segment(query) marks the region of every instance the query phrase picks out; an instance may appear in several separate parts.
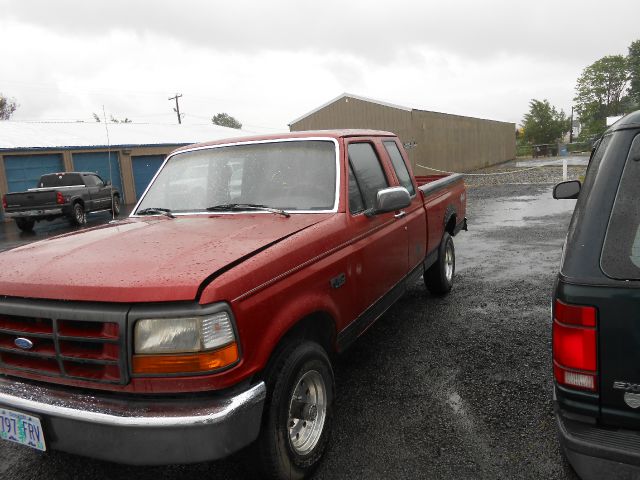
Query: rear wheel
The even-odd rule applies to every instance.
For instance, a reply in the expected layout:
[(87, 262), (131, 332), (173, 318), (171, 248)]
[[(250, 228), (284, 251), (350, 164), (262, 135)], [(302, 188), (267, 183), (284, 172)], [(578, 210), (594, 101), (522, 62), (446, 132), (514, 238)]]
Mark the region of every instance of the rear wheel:
[(449, 292), (453, 285), (453, 279), (455, 271), (455, 250), (453, 240), (449, 233), (445, 232), (440, 244), (438, 254), (438, 261), (425, 272), (424, 277), (425, 285), (431, 293), (438, 295), (443, 295)]
[(23, 218), (17, 218), (15, 219), (17, 227), (22, 231), (25, 232), (32, 232), (35, 224), (35, 221), (31, 219)]
[(262, 475), (266, 478), (279, 479), (301, 479), (311, 473), (320, 462), (329, 440), (332, 418), (334, 391), (334, 376), (329, 359), (324, 349), (318, 343), (305, 341), (293, 343), (282, 349), (268, 370), (266, 379), (268, 396), (264, 411), (261, 431), (256, 444)]
[(74, 225), (80, 226), (85, 224), (87, 220), (86, 219), (86, 213), (82, 204), (76, 202), (73, 206), (70, 218), (70, 222)]

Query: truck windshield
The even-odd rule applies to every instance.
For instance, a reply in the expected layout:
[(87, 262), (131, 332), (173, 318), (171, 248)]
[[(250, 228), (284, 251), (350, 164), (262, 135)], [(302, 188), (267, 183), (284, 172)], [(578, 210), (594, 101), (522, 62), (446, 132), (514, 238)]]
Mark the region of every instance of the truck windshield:
[(613, 278), (625, 280), (640, 280), (640, 209), (638, 205), (640, 201), (640, 135), (637, 135), (633, 142), (623, 171), (608, 227), (602, 253), (602, 266), (604, 273)]
[[(140, 204), (137, 211), (147, 208), (165, 208), (174, 213), (203, 212), (208, 208), (234, 204), (257, 205), (291, 211), (321, 211), (332, 210), (336, 205), (336, 147), (331, 140), (295, 140), (215, 147), (177, 154), (169, 159), (153, 182)], [(238, 208), (233, 207), (229, 211), (238, 212)], [(224, 211), (223, 207), (215, 211)]]

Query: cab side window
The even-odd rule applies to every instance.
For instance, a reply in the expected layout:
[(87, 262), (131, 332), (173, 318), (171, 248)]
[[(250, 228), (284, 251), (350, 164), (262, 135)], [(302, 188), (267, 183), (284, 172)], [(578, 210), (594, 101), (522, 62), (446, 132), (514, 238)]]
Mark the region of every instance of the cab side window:
[(99, 187), (103, 187), (105, 184), (103, 180), (97, 175), (93, 175), (95, 181), (97, 186)]
[[(377, 192), (381, 189), (387, 188), (389, 184), (373, 147), (370, 143), (353, 143), (348, 145), (348, 152), (350, 167), (349, 192), (350, 213), (358, 213), (358, 209), (362, 207), (358, 202), (355, 192), (356, 186), (360, 194), (360, 202), (364, 203), (364, 208), (367, 209), (375, 207)], [(353, 182), (351, 179), (351, 173), (353, 173)], [(356, 199), (352, 201), (352, 197), (356, 197)], [(351, 194), (353, 189), (354, 195)]]
[(411, 196), (415, 195), (415, 190), (408, 170), (397, 144), (393, 141), (384, 141), (384, 146), (388, 153), (400, 184), (402, 187), (406, 188)]
[(84, 183), (87, 187), (90, 187), (97, 186), (96, 181), (96, 177), (92, 175), (83, 175)]
[(360, 213), (365, 210), (364, 203), (361, 192), (355, 177), (351, 164), (349, 164), (349, 208), (351, 213), (354, 214)]

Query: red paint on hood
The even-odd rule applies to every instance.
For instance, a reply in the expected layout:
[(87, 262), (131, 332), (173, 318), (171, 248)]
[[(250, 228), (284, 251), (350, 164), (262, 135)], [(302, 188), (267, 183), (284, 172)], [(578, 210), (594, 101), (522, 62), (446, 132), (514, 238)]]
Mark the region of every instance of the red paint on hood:
[(202, 282), (210, 275), (231, 263), (287, 236), (327, 218), (323, 214), (292, 215), (288, 218), (270, 214), (241, 214), (237, 215), (202, 216), (167, 218), (132, 219), (27, 245), (0, 254), (0, 295), (5, 296), (84, 301), (141, 302), (193, 300)]

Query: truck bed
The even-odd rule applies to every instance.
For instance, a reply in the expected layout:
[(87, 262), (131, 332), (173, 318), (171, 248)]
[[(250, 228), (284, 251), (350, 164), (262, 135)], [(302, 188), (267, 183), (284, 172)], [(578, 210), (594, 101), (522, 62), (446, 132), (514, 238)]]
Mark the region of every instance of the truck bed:
[(438, 247), (444, 231), (448, 231), (452, 236), (462, 229), (466, 229), (466, 194), (464, 180), (464, 176), (460, 174), (437, 175), (415, 176), (418, 187), (424, 198), (424, 204), (427, 215), (427, 254), (434, 252)]

